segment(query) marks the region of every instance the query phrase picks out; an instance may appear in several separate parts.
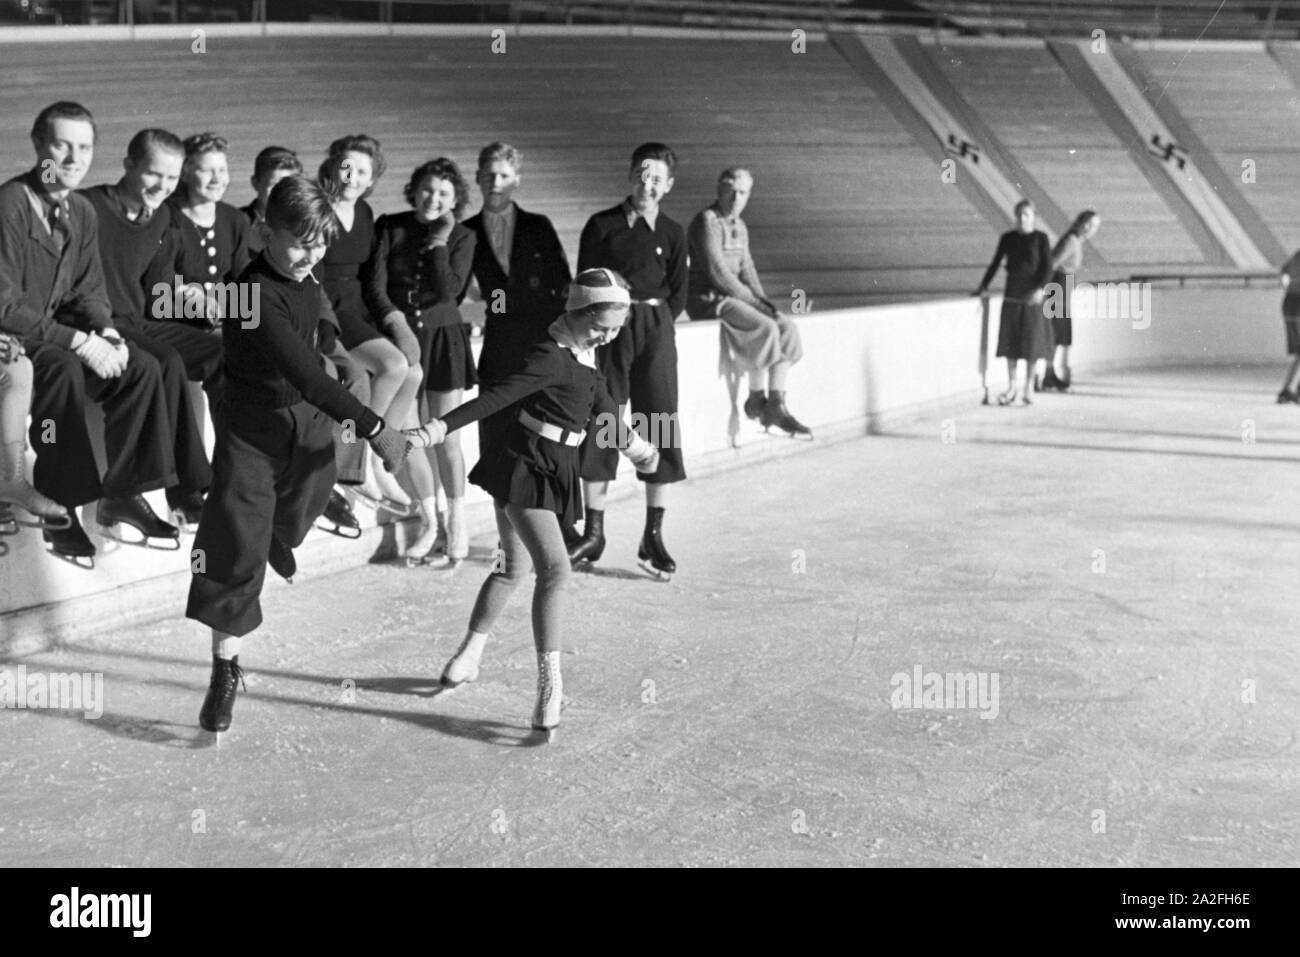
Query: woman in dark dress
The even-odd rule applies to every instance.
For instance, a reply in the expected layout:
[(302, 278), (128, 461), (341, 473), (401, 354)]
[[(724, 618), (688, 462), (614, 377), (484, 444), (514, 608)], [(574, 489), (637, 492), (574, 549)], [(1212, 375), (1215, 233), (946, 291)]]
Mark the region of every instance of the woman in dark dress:
[(583, 513), (578, 451), (587, 428), (597, 428), (597, 443), (609, 442), (624, 452), (639, 472), (652, 472), (658, 467), (659, 451), (625, 426), (596, 366), (595, 349), (613, 340), (627, 319), (631, 301), (627, 283), (618, 274), (603, 268), (583, 271), (570, 286), (566, 312), (550, 326), (548, 339), (533, 347), (520, 370), (484, 388), (479, 397), (407, 434), (415, 445), (433, 446), (450, 433), (518, 402), (520, 411), (501, 441), (490, 446), (468, 477), (493, 496), (505, 567), (491, 573), (478, 593), (465, 640), (442, 672), (442, 685), (452, 687), (475, 680), (488, 634), (531, 563), (537, 575), (532, 608), (534, 642), (538, 657), (538, 696), (532, 719), (533, 728), (551, 734), (560, 721), (561, 684), (560, 661), (562, 603), (571, 567), (561, 528), (577, 521)]
[[(456, 222), (468, 203), (468, 186), (454, 162), (443, 157), (418, 166), (403, 191), (412, 211), (382, 216), (377, 222), (375, 248), (363, 272), (363, 289), (371, 315), (382, 317), (383, 325), (405, 323), (418, 341), (428, 416), (439, 418), (463, 403), (463, 390), (477, 386), (478, 379), (471, 350), (469, 330), (458, 309), (469, 282), (476, 240), (475, 232)], [(465, 465), (458, 435), (452, 435), (432, 452), (447, 501), (446, 553), (451, 562), (461, 562), (468, 554), (468, 538), (463, 511), (465, 488)], [(424, 525), (420, 535), (407, 549), (408, 564), (424, 563), (437, 548), (438, 528), (436, 485), (428, 456), (416, 455), (408, 459), (409, 475), (420, 501)], [(419, 425), (419, 411), (413, 407), (403, 427)]]
[(1007, 277), (1000, 317), (999, 335), (996, 356), (1007, 359), (1008, 389), (998, 397), (998, 405), (1009, 405), (1018, 398), (1022, 405), (1029, 405), (1029, 377), (1032, 370), (1040, 379), (1052, 352), (1051, 330), (1042, 306), (1043, 288), (1051, 276), (1051, 249), (1047, 236), (1036, 229), (1034, 207), (1028, 200), (1022, 200), (1015, 207), (1016, 229), (1002, 234), (992, 261), (974, 295), (984, 296), (1002, 261), (1006, 260)]
[[(418, 392), (422, 373), (419, 344), (403, 317), (387, 316), (382, 331), (368, 307), (362, 293), (361, 270), (370, 257), (374, 242), (374, 214), (365, 198), (386, 169), (378, 141), (364, 134), (335, 139), (319, 172), (321, 184), (331, 196), (342, 229), (322, 260), (319, 273), (339, 325), (339, 339), (351, 358), (372, 377), (369, 408), (389, 422), (405, 422)], [(410, 500), (395, 478), (370, 462), (369, 474), (358, 490), (369, 498), (409, 506)]]
[(158, 278), (170, 285), (177, 274), (186, 287), (186, 299), (204, 306), (201, 317), (193, 314), (199, 310), (187, 307), (177, 319), (219, 333), (227, 302), (218, 286), (234, 282), (251, 260), (249, 222), (241, 210), (222, 201), (229, 185), (227, 141), (213, 132), (205, 132), (188, 137), (184, 142), (185, 156), (178, 189), (168, 200), (172, 207), (173, 247), (175, 251), (174, 275)]

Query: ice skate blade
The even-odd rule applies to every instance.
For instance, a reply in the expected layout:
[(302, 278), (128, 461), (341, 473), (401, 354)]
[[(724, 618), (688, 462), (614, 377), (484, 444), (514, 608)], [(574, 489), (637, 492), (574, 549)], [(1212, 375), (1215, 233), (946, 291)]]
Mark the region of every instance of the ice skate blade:
[(75, 556), (62, 553), (50, 548), (47, 553), (83, 570), (93, 571), (95, 567), (95, 560), (94, 556)]
[[(11, 512), (8, 521), (17, 526), (53, 531), (65, 530), (71, 527), (72, 521), (70, 516), (58, 517), (46, 517), (36, 516), (34, 520), (24, 520)], [(0, 525), (5, 524), (5, 520), (0, 517)], [(10, 532), (0, 531), (0, 534), (14, 534)]]
[(8, 555), (10, 549), (6, 542), (0, 541), (0, 558)]
[[(132, 540), (124, 535), (119, 527), (125, 523), (117, 523), (113, 525), (99, 525), (101, 535), (105, 538), (119, 543), (152, 550), (169, 551), (179, 551), (181, 547), (179, 534), (175, 537), (159, 538), (157, 543), (151, 538), (136, 530), (142, 537), (138, 540)], [(160, 544), (165, 541), (171, 544)]]
[(670, 581), (674, 572), (668, 572), (658, 569), (647, 559), (639, 559), (638, 562), (639, 567), (650, 575), (653, 579), (664, 582)]
[(184, 514), (179, 510), (172, 510), (169, 515), (169, 520), (178, 530), (182, 534), (187, 534), (192, 535), (196, 533), (198, 528), (198, 522), (190, 522), (186, 520)]
[(320, 530), (347, 540), (359, 540), (362, 536), (362, 530), (358, 527), (354, 528), (350, 526), (341, 526), (336, 524), (332, 527), (326, 524), (322, 524), (318, 521), (314, 527)]

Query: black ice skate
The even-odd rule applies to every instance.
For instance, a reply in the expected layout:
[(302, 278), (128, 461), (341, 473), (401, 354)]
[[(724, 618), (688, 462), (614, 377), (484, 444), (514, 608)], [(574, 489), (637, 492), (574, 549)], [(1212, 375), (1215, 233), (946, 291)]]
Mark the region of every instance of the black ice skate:
[(273, 534), (268, 555), (268, 563), (273, 570), (291, 584), (297, 571), (296, 559), (291, 548), (280, 539), (278, 535)]
[(801, 437), (812, 438), (812, 431), (792, 416), (785, 406), (783, 393), (773, 392), (769, 396), (763, 410), (761, 423), (766, 431), (773, 426), (788, 433), (792, 437)]
[(214, 655), (210, 685), (199, 716), (199, 724), (204, 730), (215, 733), (227, 731), (231, 725), (235, 700), (239, 686), (244, 686), (244, 674), (238, 663), (238, 655), (228, 660), (220, 658)]
[(603, 553), (606, 544), (603, 528), (604, 511), (587, 508), (584, 532), (567, 550), (571, 563), (587, 562), (592, 563), (597, 562)]
[(766, 395), (760, 391), (752, 391), (743, 406), (743, 412), (747, 418), (760, 422), (767, 402)]
[[(162, 550), (180, 550), (180, 530), (158, 517), (150, 507), (142, 493), (127, 498), (101, 499), (97, 513), (97, 521), (103, 527), (102, 532), (105, 536), (127, 544)], [(133, 527), (142, 537), (138, 540), (123, 536), (120, 531), (121, 526)]]
[(676, 570), (675, 562), (667, 551), (662, 539), (662, 523), (664, 512), (663, 507), (648, 507), (646, 525), (638, 552), (639, 564), (645, 571), (666, 582)]
[(336, 488), (331, 491), (331, 495), (323, 513), (317, 521), (316, 527), (331, 534), (350, 540), (355, 540), (361, 538), (360, 524), (346, 498)]
[(0, 536), (5, 536), (17, 534), (19, 527), (11, 507), (8, 503), (0, 502)]
[(78, 520), (75, 509), (69, 509), (69, 525), (65, 528), (48, 528), (43, 531), (44, 541), (50, 544), (52, 554), (80, 568), (93, 571), (96, 549)]

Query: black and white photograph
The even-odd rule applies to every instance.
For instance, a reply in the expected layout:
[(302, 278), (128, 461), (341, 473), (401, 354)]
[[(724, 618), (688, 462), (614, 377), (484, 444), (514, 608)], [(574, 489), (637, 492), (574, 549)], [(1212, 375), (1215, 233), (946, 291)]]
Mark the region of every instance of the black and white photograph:
[[(349, 868), (798, 868), (1018, 873), (1026, 885), (1111, 872), (1107, 893), (1075, 906), (1111, 938), (1165, 928), (1247, 940), (1258, 901), (1241, 874), (1300, 865), (1300, 651), (1293, 612), (1300, 568), (1300, 290), (1300, 54), (1300, 0), (608, 0), (492, 3), (476, 0), (0, 0), (0, 868), (128, 872)], [(33, 921), (49, 928), (148, 927), (147, 911), (70, 877)]]

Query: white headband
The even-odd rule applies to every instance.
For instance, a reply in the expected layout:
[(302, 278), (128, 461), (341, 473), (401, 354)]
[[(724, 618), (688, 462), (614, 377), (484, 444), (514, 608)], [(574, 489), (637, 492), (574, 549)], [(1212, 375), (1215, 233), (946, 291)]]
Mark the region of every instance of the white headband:
[(613, 275), (608, 269), (602, 269), (611, 280), (611, 285), (594, 287), (583, 285), (575, 282), (570, 285), (566, 302), (566, 309), (571, 312), (579, 311), (594, 304), (607, 303), (631, 306), (630, 292), (613, 282)]

